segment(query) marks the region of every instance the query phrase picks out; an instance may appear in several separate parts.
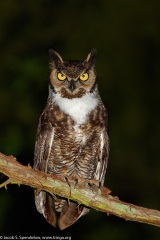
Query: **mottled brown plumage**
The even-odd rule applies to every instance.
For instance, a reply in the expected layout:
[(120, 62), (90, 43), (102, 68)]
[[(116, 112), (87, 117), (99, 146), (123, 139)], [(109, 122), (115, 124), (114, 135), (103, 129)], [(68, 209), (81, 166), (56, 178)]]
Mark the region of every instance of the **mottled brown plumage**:
[[(103, 186), (107, 164), (109, 147), (107, 131), (107, 114), (98, 92), (95, 72), (94, 68), (96, 51), (92, 50), (85, 61), (63, 61), (59, 54), (50, 49), (50, 55), (52, 60), (50, 64), (51, 69), (48, 100), (45, 108), (40, 118), (39, 123), (35, 148), (34, 168), (47, 173), (61, 176), (62, 178), (75, 179), (76, 183), (79, 179), (92, 180), (98, 180)], [(73, 224), (78, 218), (87, 213), (89, 209), (83, 206), (78, 207), (77, 203), (73, 202), (68, 203), (67, 200), (59, 197), (55, 199), (47, 193), (35, 191), (35, 199), (37, 210), (44, 215), (47, 221), (55, 227), (58, 225), (61, 230)]]

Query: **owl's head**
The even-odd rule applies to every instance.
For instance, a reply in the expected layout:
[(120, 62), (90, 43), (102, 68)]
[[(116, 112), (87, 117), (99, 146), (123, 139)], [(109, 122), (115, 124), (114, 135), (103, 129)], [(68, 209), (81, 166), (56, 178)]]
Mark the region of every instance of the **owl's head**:
[(88, 93), (93, 91), (96, 81), (96, 76), (94, 68), (95, 64), (96, 56), (96, 50), (94, 49), (89, 53), (87, 57), (84, 61), (74, 60), (63, 60), (61, 56), (55, 51), (51, 49), (49, 52), (51, 58), (50, 69), (51, 67), (50, 82), (51, 86), (54, 90), (55, 93), (59, 93), (63, 98), (73, 99), (71, 98), (79, 98)]

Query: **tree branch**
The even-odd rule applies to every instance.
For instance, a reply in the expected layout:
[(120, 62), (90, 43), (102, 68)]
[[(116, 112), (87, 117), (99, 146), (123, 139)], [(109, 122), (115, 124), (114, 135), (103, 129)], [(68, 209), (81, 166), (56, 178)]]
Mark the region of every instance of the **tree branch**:
[(117, 197), (109, 196), (110, 190), (104, 187), (100, 189), (96, 188), (89, 189), (87, 182), (82, 182), (75, 187), (71, 182), (70, 188), (68, 184), (64, 179), (54, 175), (45, 174), (39, 171), (33, 169), (29, 166), (24, 166), (17, 162), (13, 156), (7, 156), (1, 153), (0, 154), (0, 172), (9, 177), (9, 179), (5, 182), (0, 185), (0, 187), (5, 187), (9, 184), (22, 184), (48, 192), (52, 195), (58, 195), (75, 201), (79, 203), (103, 212), (105, 212), (108, 214), (112, 214), (125, 219), (128, 220), (146, 223), (160, 227), (160, 211), (155, 210), (141, 207), (129, 203), (121, 202)]

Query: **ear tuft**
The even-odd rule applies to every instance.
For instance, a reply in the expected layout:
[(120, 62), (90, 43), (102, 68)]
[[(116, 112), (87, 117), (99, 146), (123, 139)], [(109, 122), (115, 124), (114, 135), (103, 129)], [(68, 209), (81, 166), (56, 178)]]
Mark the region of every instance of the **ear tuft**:
[(88, 55), (85, 61), (84, 60), (84, 64), (86, 64), (92, 67), (94, 64), (95, 66), (96, 60), (96, 53), (97, 53), (96, 49), (92, 49), (90, 53)]
[(50, 49), (49, 52), (50, 57), (52, 61), (51, 65), (55, 64), (56, 66), (60, 63), (63, 63), (63, 59), (62, 58), (57, 52), (52, 49)]

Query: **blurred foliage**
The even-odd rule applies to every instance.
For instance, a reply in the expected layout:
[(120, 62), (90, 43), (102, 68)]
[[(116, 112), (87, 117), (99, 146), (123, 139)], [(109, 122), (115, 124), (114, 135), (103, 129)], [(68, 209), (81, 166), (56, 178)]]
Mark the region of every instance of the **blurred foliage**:
[[(33, 1), (7, 0), (1, 2), (0, 15), (0, 60), (1, 64), (0, 71), (0, 151), (6, 154), (11, 154), (15, 156), (24, 164), (33, 163), (34, 144), (38, 119), (46, 102), (48, 91), (47, 87), (49, 72), (48, 64), (49, 60), (48, 49), (52, 48), (59, 52), (65, 59), (84, 59), (93, 47), (98, 49), (97, 66), (100, 93), (109, 113), (109, 131), (111, 146), (110, 157), (105, 184), (112, 190), (113, 194), (119, 196), (122, 200), (146, 207), (160, 209), (160, 123), (160, 31), (160, 2), (156, 0), (148, 1), (128, 0), (100, 0), (58, 0), (45, 0)], [(33, 190), (27, 187), (9, 186), (7, 191), (4, 189), (0, 191), (0, 234), (9, 235), (15, 234), (19, 235), (68, 236), (78, 240), (97, 239), (117, 239), (130, 240), (134, 239), (157, 240), (160, 235), (160, 231), (157, 227), (131, 222), (127, 222), (121, 219), (91, 210), (91, 213), (81, 219), (71, 227), (61, 232), (50, 226), (36, 210), (34, 204)], [(1, 181), (5, 180), (2, 176)]]

